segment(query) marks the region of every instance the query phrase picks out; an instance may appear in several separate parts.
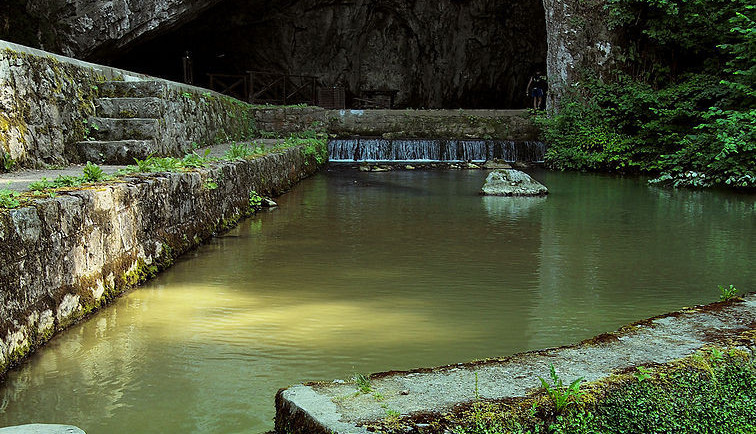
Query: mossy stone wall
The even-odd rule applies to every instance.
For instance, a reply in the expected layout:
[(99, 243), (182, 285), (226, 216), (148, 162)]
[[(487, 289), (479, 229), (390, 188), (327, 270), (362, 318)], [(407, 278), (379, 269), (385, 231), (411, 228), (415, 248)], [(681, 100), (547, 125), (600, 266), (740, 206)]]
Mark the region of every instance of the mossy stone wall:
[(299, 132), (308, 129), (324, 130), (334, 137), (349, 137), (358, 136), (392, 138), (459, 139), (489, 139), (523, 141), (537, 140), (538, 131), (529, 114), (524, 111), (512, 110), (330, 110), (314, 107), (296, 107), (278, 108), (255, 108), (256, 124), (261, 132), (271, 131), (289, 133)]
[(60, 194), (54, 198), (37, 199), (32, 206), (0, 211), (0, 312), (0, 374), (54, 334), (99, 308), (123, 292), (170, 265), (175, 258), (214, 234), (234, 226), (238, 220), (250, 213), (249, 196), (251, 191), (266, 195), (278, 195), (318, 169), (317, 158), (302, 146), (250, 160), (216, 163), (209, 168), (186, 172), (143, 175)]
[(39, 168), (81, 163), (76, 143), (88, 139), (88, 120), (95, 115), (95, 99), (99, 97), (120, 97), (132, 95), (110, 94), (106, 83), (110, 81), (147, 82), (153, 83), (161, 102), (160, 125), (161, 133), (155, 144), (156, 154), (182, 156), (194, 147), (250, 138), (257, 134), (252, 106), (229, 97), (208, 90), (59, 56), (22, 46), (0, 41), (0, 147), (0, 160), (9, 162), (0, 168)]
[(69, 161), (66, 151), (66, 144), (84, 139), (85, 135), (83, 121), (94, 113), (94, 100), (99, 83), (109, 78), (101, 71), (64, 62), (55, 57), (40, 55), (4, 44), (0, 44), (0, 138), (0, 154), (15, 167), (38, 167), (64, 165)]

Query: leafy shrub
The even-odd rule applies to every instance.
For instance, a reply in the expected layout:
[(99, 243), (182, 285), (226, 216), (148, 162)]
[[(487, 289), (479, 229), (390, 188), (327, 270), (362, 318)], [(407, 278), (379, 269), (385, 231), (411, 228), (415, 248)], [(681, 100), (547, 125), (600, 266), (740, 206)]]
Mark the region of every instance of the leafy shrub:
[(557, 375), (553, 363), (550, 367), (550, 375), (553, 385), (544, 379), (539, 377), (541, 383), (550, 399), (552, 400), (557, 414), (561, 414), (568, 406), (575, 404), (582, 394), (580, 390), (580, 383), (585, 379), (581, 377), (575, 380), (568, 386), (564, 386), (562, 379)]
[(0, 189), (0, 208), (4, 208), (11, 209), (19, 207), (21, 203), (18, 198), (21, 194), (16, 191), (5, 189)]
[(83, 170), (83, 174), (82, 179), (83, 182), (100, 182), (108, 179), (109, 178), (99, 166), (88, 161), (85, 166)]
[(607, 6), (611, 24), (617, 33), (625, 36), (625, 48), (616, 55), (622, 66), (612, 76), (599, 78), (585, 71), (581, 81), (565, 91), (558, 114), (537, 119), (543, 131), (543, 138), (550, 146), (546, 159), (548, 165), (560, 169), (633, 171), (660, 175), (655, 182), (679, 186), (704, 187), (719, 185), (743, 188), (756, 188), (756, 12), (756, 6), (745, 0), (609, 0)]

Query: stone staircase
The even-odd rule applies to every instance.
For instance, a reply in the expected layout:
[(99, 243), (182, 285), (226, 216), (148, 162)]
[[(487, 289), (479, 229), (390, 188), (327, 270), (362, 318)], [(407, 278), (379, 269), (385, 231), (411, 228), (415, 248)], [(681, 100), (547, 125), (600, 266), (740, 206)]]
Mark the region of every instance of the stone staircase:
[(168, 90), (166, 84), (160, 81), (114, 82), (102, 83), (99, 89), (100, 96), (95, 101), (95, 116), (89, 119), (87, 124), (88, 130), (87, 140), (76, 143), (76, 148), (81, 160), (101, 164), (133, 164), (135, 158), (143, 159), (152, 154), (161, 156), (166, 154), (161, 138), (165, 125), (164, 115), (166, 110), (165, 98)]

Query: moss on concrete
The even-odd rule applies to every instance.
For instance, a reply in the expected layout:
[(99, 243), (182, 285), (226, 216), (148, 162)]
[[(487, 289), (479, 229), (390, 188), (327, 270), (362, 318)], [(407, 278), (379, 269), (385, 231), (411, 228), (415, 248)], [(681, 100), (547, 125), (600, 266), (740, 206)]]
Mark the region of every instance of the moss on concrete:
[(724, 345), (710, 345), (689, 356), (666, 364), (642, 366), (616, 373), (605, 379), (584, 384), (567, 409), (560, 413), (556, 411), (553, 400), (542, 389), (536, 390), (526, 397), (499, 401), (480, 400), (460, 405), (447, 414), (418, 414), (404, 417), (388, 416), (383, 420), (367, 424), (369, 430), (382, 433), (403, 433), (407, 432), (428, 433), (451, 432), (460, 434), (549, 433), (591, 434), (641, 432), (645, 433), (702, 432), (727, 434), (756, 432), (756, 330), (749, 330)]

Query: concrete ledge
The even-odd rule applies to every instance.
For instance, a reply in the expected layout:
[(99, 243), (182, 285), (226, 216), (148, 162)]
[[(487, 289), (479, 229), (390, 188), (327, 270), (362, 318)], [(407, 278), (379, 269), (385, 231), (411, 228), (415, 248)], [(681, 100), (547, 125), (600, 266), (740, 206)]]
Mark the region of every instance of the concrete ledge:
[(77, 427), (69, 425), (47, 424), (29, 424), (25, 425), (15, 426), (10, 427), (0, 428), (0, 434), (85, 434), (85, 432)]
[(254, 116), (258, 127), (261, 131), (273, 131), (281, 133), (291, 133), (303, 131), (316, 125), (325, 129), (328, 133), (342, 138), (358, 136), (369, 137), (381, 137), (387, 139), (484, 139), (522, 141), (538, 140), (538, 130), (526, 110), (330, 110), (314, 107), (256, 107)]
[(402, 138), (451, 139), (489, 139), (519, 141), (532, 141), (538, 139), (538, 130), (526, 110), (460, 110), (350, 110), (328, 111), (327, 130), (339, 136), (379, 136), (387, 139)]
[(122, 293), (170, 265), (175, 258), (214, 234), (234, 226), (239, 219), (250, 214), (249, 195), (252, 190), (264, 195), (278, 195), (319, 168), (314, 155), (307, 155), (299, 147), (251, 160), (217, 163), (197, 171), (137, 175), (117, 181), (61, 192), (54, 198), (36, 199), (34, 205), (0, 212), (0, 315), (0, 373), (13, 365), (58, 332), (103, 306)]
[(402, 372), (388, 372), (370, 375), (371, 388), (382, 396), (379, 401), (371, 394), (358, 394), (355, 384), (339, 382), (298, 385), (279, 391), (276, 398), (276, 431), (280, 433), (368, 433), (367, 425), (381, 422), (387, 417), (386, 408), (398, 413), (404, 418), (430, 422), (444, 414), (453, 413), (478, 400), (500, 401), (523, 398), (536, 392), (540, 387), (539, 377), (548, 377), (550, 365), (554, 365), (560, 377), (567, 383), (582, 376), (588, 382), (595, 382), (637, 366), (667, 364), (688, 356), (709, 345), (727, 345), (739, 339), (741, 334), (756, 328), (756, 294), (749, 294), (742, 299), (691, 308), (632, 324), (612, 333), (601, 335), (576, 345), (524, 353), (505, 358)]

